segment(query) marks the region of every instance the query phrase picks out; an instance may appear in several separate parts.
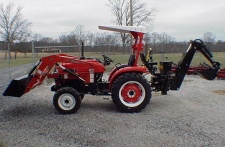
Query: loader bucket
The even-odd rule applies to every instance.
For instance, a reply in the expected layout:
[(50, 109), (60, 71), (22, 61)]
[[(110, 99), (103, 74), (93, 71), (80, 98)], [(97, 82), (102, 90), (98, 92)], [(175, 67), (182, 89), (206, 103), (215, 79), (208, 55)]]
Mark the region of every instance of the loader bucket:
[(32, 75), (28, 76), (29, 75), (24, 75), (26, 76), (23, 76), (19, 78), (12, 80), (8, 87), (6, 89), (3, 94), (3, 96), (7, 96), (20, 97), (25, 93), (25, 90), (32, 77)]
[(214, 80), (217, 76), (218, 70), (220, 69), (214, 68), (215, 69), (211, 68), (210, 69), (198, 71), (197, 72), (200, 76), (208, 80)]

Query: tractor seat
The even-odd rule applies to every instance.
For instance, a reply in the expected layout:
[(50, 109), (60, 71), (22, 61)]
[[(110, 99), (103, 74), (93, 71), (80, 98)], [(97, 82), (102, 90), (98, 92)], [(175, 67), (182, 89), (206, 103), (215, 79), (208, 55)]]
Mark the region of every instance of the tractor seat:
[(130, 55), (129, 59), (128, 64), (120, 64), (120, 63), (116, 65), (117, 70), (119, 70), (119, 69), (131, 66), (133, 66), (135, 61), (135, 55), (133, 54), (131, 55)]
[(132, 56), (131, 54), (128, 62), (128, 66), (133, 66), (135, 61), (135, 55), (133, 53)]
[(155, 74), (157, 70), (157, 68), (153, 66), (159, 64), (156, 62), (147, 62), (146, 59), (145, 55), (142, 53), (141, 52), (140, 57), (143, 63), (149, 71), (150, 73)]
[(145, 55), (142, 53), (141, 52), (140, 57), (141, 59), (143, 64), (147, 67), (155, 65), (159, 64), (156, 62), (147, 62), (146, 59)]
[(145, 55), (142, 53), (141, 52), (140, 57), (143, 63), (149, 71), (150, 73), (154, 75), (155, 73), (156, 75), (157, 69), (154, 65), (157, 65), (159, 63), (155, 62), (147, 62), (146, 59)]

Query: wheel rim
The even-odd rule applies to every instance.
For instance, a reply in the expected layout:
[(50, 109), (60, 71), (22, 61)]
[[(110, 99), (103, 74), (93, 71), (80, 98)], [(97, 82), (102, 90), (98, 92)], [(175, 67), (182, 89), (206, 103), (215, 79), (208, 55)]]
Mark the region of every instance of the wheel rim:
[(129, 81), (125, 83), (121, 86), (119, 93), (119, 97), (121, 102), (125, 105), (129, 107), (135, 107), (139, 105), (144, 101), (145, 97), (145, 90), (143, 86), (139, 82), (133, 81)]
[(63, 94), (59, 97), (58, 102), (58, 103), (61, 109), (66, 110), (70, 110), (74, 108), (76, 104), (76, 99), (70, 94)]

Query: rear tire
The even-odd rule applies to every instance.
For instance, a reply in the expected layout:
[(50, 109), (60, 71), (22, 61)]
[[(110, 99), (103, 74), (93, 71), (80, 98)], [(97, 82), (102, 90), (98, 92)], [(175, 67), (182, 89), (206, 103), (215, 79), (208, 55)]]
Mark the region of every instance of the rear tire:
[(147, 104), (149, 104), (151, 97), (151, 88), (149, 82), (143, 77), (139, 74), (133, 73), (127, 73), (122, 75), (116, 79), (112, 86), (112, 98), (114, 103), (118, 108), (120, 110), (123, 112), (133, 113), (134, 112), (138, 112), (145, 108)]
[(80, 107), (81, 103), (81, 99), (80, 95), (78, 91), (71, 87), (63, 87), (59, 89), (58, 89), (55, 94), (53, 98), (53, 104), (58, 111), (63, 114), (68, 114), (75, 113)]

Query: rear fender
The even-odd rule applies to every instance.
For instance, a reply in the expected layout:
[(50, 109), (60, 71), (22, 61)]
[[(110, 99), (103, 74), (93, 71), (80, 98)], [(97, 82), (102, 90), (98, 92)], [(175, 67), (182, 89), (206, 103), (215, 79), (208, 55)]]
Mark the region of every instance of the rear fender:
[(114, 69), (113, 72), (112, 71), (109, 77), (108, 81), (110, 81), (109, 88), (110, 90), (113, 83), (116, 79), (118, 77), (123, 74), (127, 73), (131, 73), (133, 72), (142, 74), (146, 72), (146, 67), (140, 66), (127, 66), (129, 67), (119, 68), (117, 69), (119, 70)]

